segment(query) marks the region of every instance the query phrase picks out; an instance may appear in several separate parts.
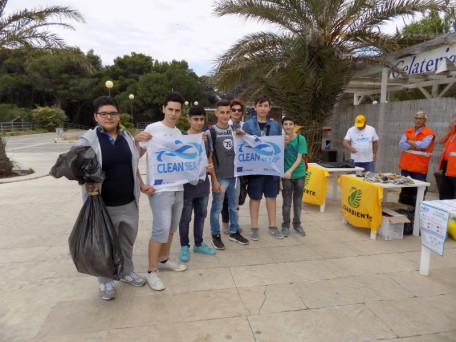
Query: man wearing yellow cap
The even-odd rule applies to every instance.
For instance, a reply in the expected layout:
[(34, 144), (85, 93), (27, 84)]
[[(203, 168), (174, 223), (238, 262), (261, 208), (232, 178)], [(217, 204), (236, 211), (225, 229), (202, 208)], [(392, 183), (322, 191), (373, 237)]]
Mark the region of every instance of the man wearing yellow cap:
[(355, 125), (348, 130), (342, 144), (346, 148), (351, 152), (351, 159), (353, 159), (356, 166), (363, 167), (367, 171), (374, 172), (374, 162), (376, 161), (376, 157), (378, 146), (378, 136), (374, 128), (366, 124), (366, 118), (362, 115), (358, 115), (355, 119)]

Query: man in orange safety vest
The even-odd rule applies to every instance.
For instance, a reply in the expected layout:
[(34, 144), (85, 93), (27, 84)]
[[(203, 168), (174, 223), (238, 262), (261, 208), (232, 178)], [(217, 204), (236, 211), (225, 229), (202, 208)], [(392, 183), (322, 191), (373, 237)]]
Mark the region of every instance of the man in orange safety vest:
[(437, 144), (444, 144), (444, 149), (442, 152), (439, 162), (439, 170), (443, 170), (443, 173), (439, 191), (441, 200), (448, 199), (455, 199), (456, 181), (456, 115), (451, 118), (448, 128), (441, 134), (437, 138)]

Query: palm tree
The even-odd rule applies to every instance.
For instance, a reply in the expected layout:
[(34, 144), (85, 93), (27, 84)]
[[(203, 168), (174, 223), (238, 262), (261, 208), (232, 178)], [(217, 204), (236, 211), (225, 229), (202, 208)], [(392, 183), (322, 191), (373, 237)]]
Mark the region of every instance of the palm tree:
[[(7, 16), (4, 11), (9, 0), (0, 0), (0, 50), (24, 48), (23, 49), (52, 51), (56, 49), (66, 49), (67, 47), (61, 37), (48, 30), (54, 26), (73, 29), (73, 27), (64, 21), (84, 22), (83, 16), (79, 12), (68, 7), (56, 6), (50, 6), (38, 9), (26, 9), (17, 11)], [(10, 176), (13, 164), (7, 156), (3, 139), (0, 139), (0, 177)]]
[(219, 89), (226, 90), (248, 80), (250, 85), (245, 92), (251, 98), (261, 92), (269, 94), (276, 105), (280, 106), (288, 115), (293, 115), (301, 125), (309, 143), (309, 151), (317, 152), (319, 146), (321, 129), (328, 121), (331, 116), (334, 106), (340, 99), (358, 62), (378, 63), (376, 58), (382, 54), (399, 49), (403, 42), (400, 38), (381, 33), (379, 27), (394, 18), (407, 15), (413, 15), (431, 10), (442, 10), (448, 1), (438, 0), (254, 0), (217, 0), (214, 5), (214, 11), (217, 16), (237, 15), (246, 19), (268, 24), (276, 28), (277, 32), (261, 32), (247, 35), (234, 44), (229, 50), (217, 59), (214, 79)]

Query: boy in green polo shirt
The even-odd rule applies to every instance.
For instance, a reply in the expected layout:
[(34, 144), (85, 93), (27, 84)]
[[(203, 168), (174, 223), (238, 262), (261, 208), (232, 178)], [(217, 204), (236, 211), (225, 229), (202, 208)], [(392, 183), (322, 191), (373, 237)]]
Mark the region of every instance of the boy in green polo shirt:
[(294, 132), (295, 126), (295, 119), (292, 117), (284, 117), (282, 120), (282, 128), (289, 137), (289, 142), (286, 144), (284, 160), (285, 172), (282, 181), (282, 189), (283, 202), (282, 213), (283, 217), (282, 230), (283, 237), (288, 237), (290, 225), (291, 204), (293, 200), (293, 209), (294, 213), (293, 222), (293, 227), (296, 232), (302, 236), (306, 235), (300, 221), (302, 203), (302, 199), (306, 175), (306, 167), (304, 157), (307, 153), (307, 145), (305, 137)]

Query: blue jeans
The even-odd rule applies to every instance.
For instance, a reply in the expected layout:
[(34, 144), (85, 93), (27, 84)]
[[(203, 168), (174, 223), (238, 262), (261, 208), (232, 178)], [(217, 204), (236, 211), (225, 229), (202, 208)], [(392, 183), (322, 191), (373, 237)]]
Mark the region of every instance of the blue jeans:
[(213, 198), (212, 205), (210, 213), (210, 218), (211, 234), (214, 235), (220, 234), (220, 230), (219, 215), (222, 209), (225, 193), (228, 199), (229, 219), (230, 224), (229, 227), (230, 233), (234, 233), (238, 231), (239, 227), (238, 220), (238, 202), (240, 190), (240, 186), (239, 182), (236, 177), (231, 178), (223, 178), (218, 180), (222, 188), (220, 193), (212, 193)]
[(355, 162), (354, 164), (355, 166), (364, 168), (365, 173), (367, 171), (374, 172), (374, 163), (373, 161), (371, 162)]
[(181, 246), (189, 246), (189, 225), (191, 220), (193, 209), (195, 213), (194, 219), (193, 230), (195, 246), (200, 246), (203, 241), (203, 234), (204, 222), (207, 215), (207, 208), (209, 196), (204, 196), (196, 198), (184, 200), (184, 202), (181, 219), (180, 218), (179, 228), (180, 240)]

